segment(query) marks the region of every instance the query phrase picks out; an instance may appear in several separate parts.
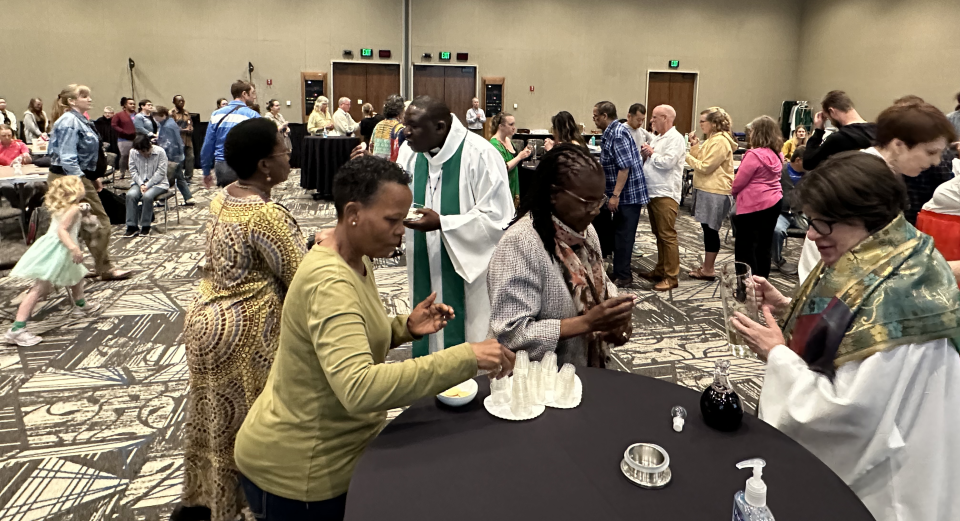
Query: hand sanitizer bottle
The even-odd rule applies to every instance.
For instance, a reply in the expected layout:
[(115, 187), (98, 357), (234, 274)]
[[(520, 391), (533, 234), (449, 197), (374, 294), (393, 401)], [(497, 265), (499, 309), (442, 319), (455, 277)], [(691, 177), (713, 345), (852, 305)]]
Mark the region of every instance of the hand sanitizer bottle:
[(753, 467), (753, 477), (747, 480), (745, 489), (735, 493), (734, 500), (732, 521), (774, 521), (774, 516), (766, 504), (767, 487), (761, 478), (765, 461), (759, 458), (739, 462), (736, 468), (741, 469)]
[(590, 145), (592, 146), (596, 146), (596, 143), (595, 136), (592, 136), (590, 141)]

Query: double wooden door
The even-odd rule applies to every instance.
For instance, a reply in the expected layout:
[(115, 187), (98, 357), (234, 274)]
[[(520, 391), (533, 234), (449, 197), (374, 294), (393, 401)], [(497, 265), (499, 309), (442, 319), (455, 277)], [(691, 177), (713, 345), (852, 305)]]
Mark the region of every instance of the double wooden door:
[(333, 95), (331, 99), (331, 114), (338, 109), (338, 100), (342, 97), (350, 98), (352, 102), (350, 113), (354, 120), (359, 122), (362, 118), (362, 104), (371, 102), (375, 111), (380, 113), (387, 98), (393, 94), (400, 94), (400, 64), (354, 63), (334, 62), (332, 76), (333, 86)]
[(649, 77), (647, 101), (648, 115), (646, 128), (650, 129), (650, 117), (654, 108), (659, 105), (666, 104), (672, 106), (677, 112), (675, 126), (680, 133), (689, 133), (692, 129), (695, 107), (696, 73), (650, 72)]
[(472, 105), (472, 98), (476, 96), (476, 88), (477, 82), (476, 67), (466, 66), (415, 65), (413, 76), (413, 96), (417, 97), (425, 95), (445, 102), (452, 112), (466, 125), (466, 112)]

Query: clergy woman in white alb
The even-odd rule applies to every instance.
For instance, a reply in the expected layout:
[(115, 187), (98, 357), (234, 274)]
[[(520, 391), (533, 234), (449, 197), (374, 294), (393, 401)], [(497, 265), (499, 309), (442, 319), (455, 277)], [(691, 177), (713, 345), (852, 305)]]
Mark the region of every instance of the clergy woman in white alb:
[(442, 102), (423, 97), (413, 101), (405, 115), (405, 143), (400, 149), (397, 161), (413, 178), (414, 203), (422, 205), (420, 221), (407, 221), (406, 246), (407, 264), (413, 302), (436, 291), (437, 301), (452, 306), (456, 314), (444, 330), (413, 343), (413, 356), (422, 356), (465, 342), (478, 342), (487, 339), (490, 313), (486, 276), (490, 258), (515, 212), (504, 162), (492, 145), (480, 136), (469, 132)]
[[(764, 279), (755, 276), (767, 326), (761, 325), (738, 313), (733, 322), (753, 351), (767, 362), (759, 409), (760, 417), (810, 450), (846, 482), (879, 521), (944, 521), (960, 519), (960, 366), (960, 291), (947, 263), (934, 247), (933, 239), (912, 227), (900, 213), (907, 207), (905, 185), (899, 177), (891, 175), (882, 158), (854, 151), (835, 155), (809, 174), (797, 186), (811, 225), (807, 238), (816, 242), (822, 257), (793, 299), (785, 298)], [(784, 317), (782, 333), (773, 314)]]

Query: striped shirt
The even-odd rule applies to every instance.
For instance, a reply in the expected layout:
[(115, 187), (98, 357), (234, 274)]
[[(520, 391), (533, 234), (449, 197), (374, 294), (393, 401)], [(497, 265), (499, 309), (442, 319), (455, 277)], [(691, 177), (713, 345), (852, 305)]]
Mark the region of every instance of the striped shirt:
[(254, 118), (259, 118), (260, 114), (249, 108), (242, 101), (234, 100), (227, 105), (215, 111), (211, 116), (201, 151), (201, 166), (204, 176), (210, 175), (215, 162), (224, 162), (224, 144), (227, 135), (232, 128), (243, 121)]

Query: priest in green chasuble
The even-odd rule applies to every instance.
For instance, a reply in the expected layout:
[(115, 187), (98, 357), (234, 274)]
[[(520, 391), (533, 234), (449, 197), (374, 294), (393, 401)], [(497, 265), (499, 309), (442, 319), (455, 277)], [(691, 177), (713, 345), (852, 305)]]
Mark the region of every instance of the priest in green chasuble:
[(486, 278), (488, 264), (496, 246), (515, 213), (504, 161), (494, 147), (480, 136), (468, 131), (444, 103), (427, 97), (415, 99), (405, 113), (405, 142), (399, 152), (397, 162), (414, 178), (411, 186), (415, 204), (421, 206), (422, 217), (416, 221), (407, 221), (406, 252), (412, 302), (420, 302), (434, 291), (438, 301), (453, 307), (456, 317), (440, 332), (415, 342), (413, 348), (413, 356), (421, 356), (466, 342), (477, 342), (487, 339), (490, 312)]

